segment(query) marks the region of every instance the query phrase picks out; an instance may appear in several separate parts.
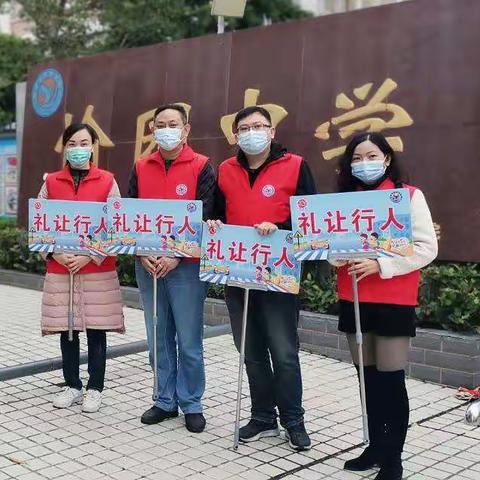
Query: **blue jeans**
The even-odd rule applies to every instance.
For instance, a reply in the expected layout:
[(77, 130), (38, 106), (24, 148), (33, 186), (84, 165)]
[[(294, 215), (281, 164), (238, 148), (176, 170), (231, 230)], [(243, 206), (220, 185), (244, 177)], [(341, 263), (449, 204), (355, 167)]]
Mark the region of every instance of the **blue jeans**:
[[(283, 427), (289, 428), (303, 422), (304, 410), (302, 406), (302, 381), (299, 357), (299, 340), (297, 331), (299, 314), (298, 299), (295, 295), (274, 292), (250, 291), (245, 348), (245, 362), (250, 390), (252, 419), (269, 423), (276, 421), (278, 408), (280, 416), (280, 422)], [(227, 287), (226, 301), (230, 317), (235, 345), (240, 350), (244, 292), (243, 288)]]
[[(166, 277), (157, 279), (157, 312), (158, 316), (157, 333), (157, 346), (158, 398), (154, 404), (165, 411), (173, 411), (180, 407), (184, 414), (202, 412), (201, 400), (205, 389), (205, 375), (203, 355), (203, 310), (208, 284), (199, 280), (199, 263), (181, 261), (175, 269), (168, 273)], [(136, 277), (143, 304), (150, 363), (153, 369), (153, 278), (144, 268), (138, 259), (135, 266)]]

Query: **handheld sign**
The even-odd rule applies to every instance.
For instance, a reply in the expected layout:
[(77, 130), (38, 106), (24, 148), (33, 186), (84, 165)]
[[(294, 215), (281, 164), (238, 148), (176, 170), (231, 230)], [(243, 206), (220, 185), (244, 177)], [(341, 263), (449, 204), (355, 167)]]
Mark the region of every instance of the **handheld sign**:
[(202, 232), (202, 201), (139, 199), (133, 199), (121, 198), (108, 200), (108, 232), (110, 244), (107, 251), (113, 255), (123, 254), (136, 255), (171, 256), (193, 258), (199, 258)]
[(106, 248), (107, 244), (106, 204), (99, 202), (66, 201), (60, 200), (29, 199), (29, 213), (28, 242), (30, 251), (48, 253), (65, 253), (103, 256), (107, 256)]
[(303, 196), (295, 196), (290, 199), (295, 256), (299, 260), (325, 260), (329, 258), (376, 258), (380, 256), (407, 256), (413, 254), (413, 247), (409, 189), (399, 189)]
[(234, 284), (238, 286), (246, 285), (253, 289), (268, 290), (272, 291), (297, 294), (299, 290), (300, 278), (300, 263), (294, 258), (292, 232), (279, 230), (269, 236), (260, 236), (254, 228), (228, 225), (209, 229), (205, 224), (202, 242), (202, 253), (200, 259), (200, 280), (217, 284)]

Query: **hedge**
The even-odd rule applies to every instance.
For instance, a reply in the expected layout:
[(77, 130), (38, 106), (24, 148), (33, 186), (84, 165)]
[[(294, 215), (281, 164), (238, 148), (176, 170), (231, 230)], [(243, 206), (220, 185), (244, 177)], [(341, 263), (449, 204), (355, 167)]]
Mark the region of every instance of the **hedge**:
[[(457, 331), (480, 333), (480, 264), (464, 264), (435, 262), (423, 270), (419, 305), (418, 309), (419, 325)], [(303, 268), (302, 283), (300, 298), (302, 308), (314, 312), (335, 314), (337, 306), (335, 291), (335, 271), (325, 262), (306, 262)], [(15, 227), (12, 221), (0, 220), (0, 268), (40, 274), (45, 273), (45, 266), (39, 255), (29, 253), (26, 232)], [(118, 271), (121, 284), (127, 286), (136, 286), (133, 263), (133, 257), (121, 255), (118, 259)], [(210, 286), (209, 297), (223, 298), (223, 287)]]

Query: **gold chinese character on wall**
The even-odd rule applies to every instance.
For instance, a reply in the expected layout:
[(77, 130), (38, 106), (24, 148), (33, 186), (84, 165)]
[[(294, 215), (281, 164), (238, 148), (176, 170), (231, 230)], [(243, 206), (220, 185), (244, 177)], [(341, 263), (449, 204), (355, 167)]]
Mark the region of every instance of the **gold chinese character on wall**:
[[(230, 145), (236, 144), (235, 135), (233, 131), (233, 123), (237, 112), (230, 114), (226, 115), (221, 118), (220, 123), (221, 128)], [(266, 109), (270, 113), (272, 121), (272, 126), (275, 127), (289, 114), (282, 106), (275, 104), (263, 104), (258, 106)], [(260, 95), (260, 90), (250, 88), (245, 90), (244, 99), (244, 108), (257, 105), (258, 99)]]
[[(155, 108), (137, 116), (136, 129), (136, 134), (134, 158), (135, 161), (140, 158), (150, 155), (154, 151), (156, 144), (152, 132)], [(185, 109), (187, 116), (187, 122), (192, 108), (189, 104), (181, 102), (177, 102), (173, 105), (180, 105)]]
[[(363, 104), (356, 105), (354, 101), (343, 92), (337, 95), (335, 105), (337, 109), (347, 111), (334, 117), (329, 121), (323, 123), (316, 128), (315, 137), (321, 140), (330, 140), (330, 130), (335, 126), (340, 139), (344, 140), (357, 132), (368, 131), (379, 132), (388, 129), (394, 129), (413, 125), (413, 120), (404, 108), (397, 104), (388, 102), (388, 98), (393, 91), (397, 89), (397, 83), (388, 77), (375, 92), (371, 94), (373, 83), (367, 83), (353, 90), (353, 96)], [(346, 146), (342, 146), (323, 151), (322, 155), (325, 160), (330, 160), (344, 153)], [(403, 151), (403, 143), (400, 136), (385, 137), (394, 151)]]
[[(91, 126), (96, 132), (99, 138), (99, 141), (94, 143), (93, 152), (93, 161), (95, 165), (98, 165), (99, 146), (109, 148), (116, 146), (111, 140), (105, 133), (101, 128), (93, 117), (94, 105), (88, 105), (85, 110), (84, 114), (82, 118), (81, 123), (87, 124)], [(65, 113), (65, 128), (71, 125), (73, 120), (73, 114), (69, 113)], [(61, 135), (54, 148), (57, 153), (61, 153), (63, 148), (62, 139)]]

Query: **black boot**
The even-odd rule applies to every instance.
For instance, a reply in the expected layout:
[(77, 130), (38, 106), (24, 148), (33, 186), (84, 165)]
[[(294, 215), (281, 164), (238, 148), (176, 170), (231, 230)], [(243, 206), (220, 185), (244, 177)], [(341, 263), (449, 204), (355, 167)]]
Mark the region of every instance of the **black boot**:
[(404, 370), (389, 372), (379, 372), (379, 377), (384, 397), (383, 409), (386, 423), (386, 430), (382, 449), (381, 468), (375, 480), (402, 480), (403, 470), (401, 457), (408, 429), (409, 415), (409, 402), (405, 382), (405, 374)]
[(403, 480), (403, 469), (401, 460), (400, 456), (395, 459), (391, 458), (387, 461), (382, 463), (380, 470), (374, 480)]
[[(365, 471), (379, 465), (380, 461), (381, 435), (384, 429), (384, 422), (381, 415), (381, 410), (379, 407), (379, 401), (381, 401), (381, 396), (379, 384), (378, 372), (375, 365), (364, 367), (365, 386), (370, 442), (369, 446), (365, 448), (359, 457), (346, 461), (344, 465), (344, 470), (355, 471)], [(356, 367), (358, 373), (358, 365)]]

